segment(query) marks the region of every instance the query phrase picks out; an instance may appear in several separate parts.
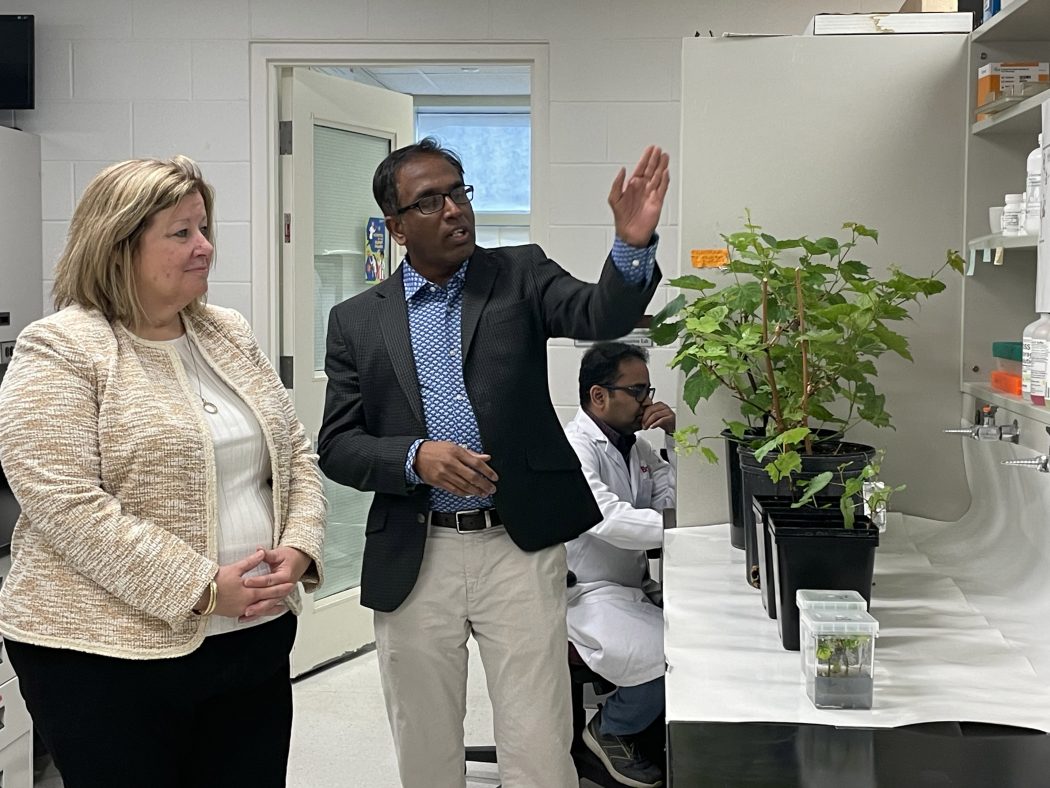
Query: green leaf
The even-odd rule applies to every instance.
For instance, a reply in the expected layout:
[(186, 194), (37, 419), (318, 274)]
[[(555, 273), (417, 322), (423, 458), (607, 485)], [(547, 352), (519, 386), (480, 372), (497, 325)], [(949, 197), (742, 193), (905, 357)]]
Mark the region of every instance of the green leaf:
[(872, 332), (888, 349), (909, 360), (913, 360), (908, 348), (908, 342), (906, 338), (895, 332), (880, 324), (876, 324), (871, 329)]
[(840, 248), (837, 239), (830, 237), (821, 237), (814, 244), (828, 254), (837, 254)]
[(966, 262), (964, 258), (960, 256), (958, 252), (954, 250), (948, 250), (947, 255), (947, 265), (953, 270), (960, 274), (965, 274)]
[(807, 503), (830, 483), (833, 477), (833, 473), (830, 470), (819, 474), (807, 481), (800, 482), (799, 485), (805, 492), (799, 500), (797, 504), (802, 505)]
[(661, 325), (669, 316), (676, 315), (683, 307), (686, 303), (686, 298), (684, 294), (679, 294), (669, 302), (652, 318), (651, 325), (655, 327)]
[(703, 446), (699, 449), (707, 461), (712, 464), (718, 464), (718, 456), (710, 447)]
[(745, 432), (749, 426), (743, 422), (735, 421), (724, 421), (725, 425), (732, 435), (739, 440), (743, 440)]
[(699, 400), (709, 398), (721, 385), (718, 379), (703, 367), (699, 367), (686, 379), (683, 390), (683, 399), (694, 413)]
[(699, 426), (694, 424), (676, 430), (673, 435), (676, 444), (682, 446), (688, 445), (695, 437), (699, 431)]
[(774, 483), (779, 482), (784, 479), (790, 478), (791, 474), (801, 470), (802, 466), (801, 456), (794, 451), (779, 453), (772, 463), (766, 465), (765, 469)]
[(843, 276), (854, 277), (860, 277), (867, 276), (870, 270), (868, 266), (859, 261), (853, 260), (847, 260), (839, 265), (839, 271)]
[(670, 280), (669, 284), (674, 287), (693, 290), (707, 290), (715, 287), (715, 283), (701, 278), (695, 275), (690, 274)]
[(843, 515), (844, 525), (845, 529), (852, 529), (855, 522), (855, 503), (849, 498), (844, 496), (840, 498), (840, 511)]
[(847, 222), (843, 224), (843, 229), (848, 229), (856, 233), (857, 235), (871, 238), (877, 242), (878, 240), (878, 230), (868, 228), (860, 224), (851, 222)]
[(777, 449), (777, 438), (775, 437), (760, 446), (754, 452), (756, 461), (761, 462), (769, 452)]
[(785, 432), (775, 436), (755, 450), (755, 457), (757, 461), (762, 461), (769, 452), (776, 450), (782, 450), (789, 446), (797, 443), (803, 440), (810, 432), (809, 428), (805, 427), (800, 427), (785, 431)]
[(653, 326), (650, 330), (650, 337), (655, 344), (661, 346), (670, 344), (678, 338), (684, 325), (684, 322), (666, 322)]
[(785, 447), (789, 445), (800, 443), (804, 438), (810, 434), (811, 430), (807, 427), (798, 427), (784, 432), (775, 439), (780, 447)]
[(799, 241), (802, 247), (811, 255), (822, 255), (826, 253), (824, 249), (816, 243), (806, 238), (801, 238)]

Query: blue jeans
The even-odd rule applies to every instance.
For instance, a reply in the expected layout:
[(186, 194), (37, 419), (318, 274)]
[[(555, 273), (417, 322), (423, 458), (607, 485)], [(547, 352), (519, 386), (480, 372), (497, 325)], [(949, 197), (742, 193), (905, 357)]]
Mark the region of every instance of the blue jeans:
[(640, 733), (650, 726), (663, 712), (665, 707), (665, 689), (663, 676), (636, 686), (620, 687), (606, 698), (602, 707), (600, 729), (601, 733), (607, 735), (627, 736)]

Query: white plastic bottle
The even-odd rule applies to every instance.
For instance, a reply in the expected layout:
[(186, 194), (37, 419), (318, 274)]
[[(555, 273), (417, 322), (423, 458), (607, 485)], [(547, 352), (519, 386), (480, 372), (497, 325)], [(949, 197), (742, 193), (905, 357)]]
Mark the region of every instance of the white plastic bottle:
[(1023, 399), (1030, 400), (1031, 396), (1032, 366), (1032, 346), (1035, 331), (1044, 319), (1050, 319), (1050, 313), (1040, 313), (1036, 320), (1025, 326), (1022, 333), (1022, 350), (1021, 395)]
[(1033, 404), (1039, 406), (1046, 406), (1046, 401), (1048, 378), (1048, 365), (1050, 365), (1050, 316), (1045, 313), (1041, 317), (1048, 318), (1039, 321), (1033, 332), (1032, 340), (1031, 359), (1032, 371), (1030, 387), (1030, 399)]
[[(1039, 318), (1026, 326), (1022, 334), (1022, 388), (1021, 395), (1023, 399), (1035, 402), (1036, 392), (1042, 401), (1035, 404), (1044, 404), (1047, 372), (1047, 337), (1050, 336), (1044, 329), (1050, 329), (1050, 313), (1040, 313)], [(1038, 363), (1040, 376), (1037, 383), (1036, 370)]]
[(1043, 200), (1042, 189), (1043, 172), (1042, 167), (1042, 133), (1038, 133), (1038, 146), (1028, 155), (1026, 163), (1027, 174), (1026, 179), (1024, 233), (1033, 236), (1037, 236), (1039, 231)]
[(1002, 219), (1002, 234), (1008, 236), (1016, 236), (1024, 233), (1024, 194), (1006, 194)]

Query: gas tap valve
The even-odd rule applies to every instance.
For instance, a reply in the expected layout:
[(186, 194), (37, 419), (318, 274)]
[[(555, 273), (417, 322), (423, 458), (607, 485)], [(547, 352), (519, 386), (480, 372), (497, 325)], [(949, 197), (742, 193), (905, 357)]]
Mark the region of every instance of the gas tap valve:
[(1041, 473), (1050, 473), (1050, 458), (1046, 455), (1039, 455), (1038, 457), (1027, 459), (1005, 460), (1001, 462), (1002, 465), (1032, 468)]
[[(1023, 459), (1007, 460), (1001, 461), (1001, 465), (1015, 466), (1028, 468), (1032, 468), (1041, 473), (1050, 473), (1050, 456), (1044, 454), (1033, 458)], [(1046, 426), (1046, 431), (1050, 436), (1050, 426)]]
[(1019, 442), (1019, 426), (1016, 419), (1010, 424), (1000, 425), (996, 424), (995, 417), (997, 406), (989, 404), (982, 407), (979, 413), (979, 423), (969, 427), (944, 429), (943, 433), (967, 435), (975, 440), (984, 441), (1007, 441), (1015, 444)]

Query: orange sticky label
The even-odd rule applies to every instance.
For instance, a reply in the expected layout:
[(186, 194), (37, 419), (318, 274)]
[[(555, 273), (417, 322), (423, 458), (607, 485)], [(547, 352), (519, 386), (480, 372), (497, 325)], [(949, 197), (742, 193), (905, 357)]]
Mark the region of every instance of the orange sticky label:
[(724, 248), (720, 249), (695, 249), (691, 250), (691, 263), (694, 268), (709, 268), (720, 267), (727, 264), (729, 260), (728, 250)]

